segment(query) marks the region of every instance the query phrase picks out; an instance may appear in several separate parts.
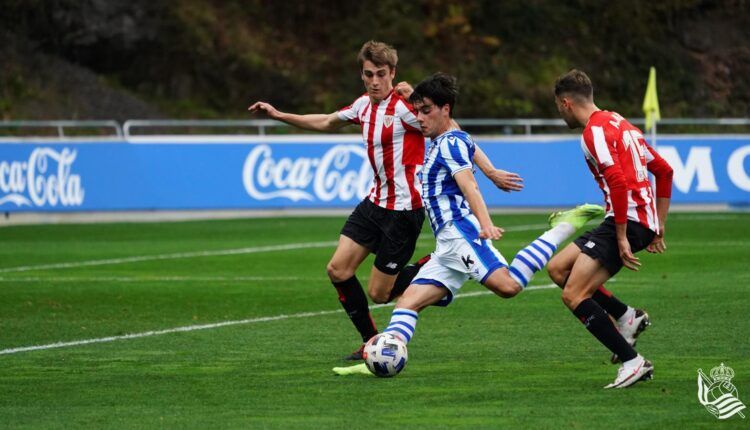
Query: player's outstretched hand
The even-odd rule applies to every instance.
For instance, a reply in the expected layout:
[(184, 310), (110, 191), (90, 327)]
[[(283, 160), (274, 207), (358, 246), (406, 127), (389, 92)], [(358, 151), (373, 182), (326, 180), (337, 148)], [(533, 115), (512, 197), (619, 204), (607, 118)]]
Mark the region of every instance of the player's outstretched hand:
[(266, 114), (269, 118), (276, 119), (279, 115), (278, 110), (268, 103), (259, 101), (251, 105), (248, 109), (251, 113), (257, 113), (262, 112)]
[(405, 81), (401, 81), (403, 82), (399, 82), (394, 88), (394, 91), (398, 94), (405, 99), (409, 100), (408, 99), (413, 92), (413, 89), (411, 85), (407, 82)]
[(664, 240), (664, 232), (665, 234), (664, 226), (660, 226), (660, 233), (655, 236), (651, 243), (647, 246), (646, 250), (651, 253), (663, 253), (667, 248), (666, 244)]
[(507, 171), (500, 169), (495, 169), (488, 178), (500, 189), (506, 192), (517, 191), (521, 191), (524, 186), (522, 177), (516, 173)]
[(482, 239), (497, 240), (501, 238), (504, 231), (502, 228), (492, 225), (488, 227), (482, 227), (479, 233), (479, 237)]
[(634, 255), (628, 242), (626, 241), (618, 241), (619, 250), (620, 256), (623, 262), (624, 266), (633, 271), (638, 271), (641, 265), (639, 258)]

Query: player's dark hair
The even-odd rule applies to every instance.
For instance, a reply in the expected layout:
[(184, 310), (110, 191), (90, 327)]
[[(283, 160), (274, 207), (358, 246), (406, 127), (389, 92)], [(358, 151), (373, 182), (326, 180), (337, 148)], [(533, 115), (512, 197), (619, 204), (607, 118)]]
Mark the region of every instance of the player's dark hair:
[(413, 104), (415, 103), (422, 102), (424, 97), (430, 98), (436, 106), (441, 107), (447, 104), (450, 106), (450, 113), (452, 117), (459, 91), (456, 77), (442, 72), (438, 72), (425, 79), (417, 85), (409, 98), (409, 102)]
[(396, 67), (398, 60), (397, 50), (386, 43), (370, 40), (363, 45), (357, 57), (360, 68), (361, 70), (365, 61), (370, 61), (377, 66), (380, 67), (387, 65), (392, 69)]
[(573, 69), (568, 72), (557, 79), (555, 83), (554, 93), (556, 97), (560, 97), (564, 95), (569, 95), (581, 99), (589, 101), (593, 101), (593, 86), (591, 80), (584, 72), (577, 69)]

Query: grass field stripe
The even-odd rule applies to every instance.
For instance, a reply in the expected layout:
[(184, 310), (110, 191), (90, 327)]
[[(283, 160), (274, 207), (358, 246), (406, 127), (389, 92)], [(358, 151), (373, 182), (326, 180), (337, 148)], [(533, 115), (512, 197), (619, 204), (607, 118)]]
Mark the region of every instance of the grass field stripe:
[[(541, 224), (518, 225), (517, 226), (501, 227), (506, 232), (513, 232), (528, 231), (541, 230), (549, 228), (549, 224), (545, 223)], [(419, 237), (421, 239), (429, 237), (430, 238), (434, 238), (434, 234), (431, 232), (422, 232)]]
[[(298, 243), (220, 250), (186, 252), (145, 256), (138, 256), (96, 260), (47, 264), (28, 266), (9, 267), (0, 269), (0, 273), (7, 273), (37, 270), (60, 269), (94, 266), (123, 264), (128, 263), (173, 259), (247, 254), (265, 252), (283, 251), (299, 249), (314, 248), (334, 247), (339, 243), (336, 241)], [(534, 230), (548, 227), (547, 224), (529, 224), (505, 228), (505, 232)]]
[(177, 276), (149, 277), (123, 277), (107, 276), (79, 277), (73, 276), (71, 277), (0, 277), (0, 283), (25, 282), (121, 282), (126, 283), (149, 282), (252, 282), (275, 281), (311, 281), (328, 282), (329, 278), (323, 277), (270, 276), (247, 276), (225, 277)]
[(300, 249), (334, 247), (339, 243), (336, 241), (327, 241), (325, 242), (319, 242), (297, 243), (233, 249), (187, 252), (128, 257), (107, 259), (72, 262), (25, 266), (12, 267), (0, 269), (0, 273), (6, 273), (36, 270), (59, 269), (91, 266), (110, 265), (138, 262), (199, 257), (234, 255), (293, 250)]
[[(334, 314), (343, 312), (343, 309), (301, 313), (288, 315), (284, 314), (275, 316), (254, 318), (180, 327), (123, 335), (55, 343), (50, 344), (21, 347), (0, 350), (0, 355), (7, 355), (25, 352), (62, 348), (117, 341), (142, 338), (175, 333), (186, 332), (219, 328), (229, 326), (249, 324), (290, 319), (305, 318)], [(489, 291), (480, 291), (469, 293), (456, 295), (454, 299), (473, 297), (494, 294)], [(526, 288), (526, 291), (531, 290), (537, 290), (557, 288), (554, 284), (534, 286)], [(375, 305), (371, 309), (394, 307), (394, 303)]]

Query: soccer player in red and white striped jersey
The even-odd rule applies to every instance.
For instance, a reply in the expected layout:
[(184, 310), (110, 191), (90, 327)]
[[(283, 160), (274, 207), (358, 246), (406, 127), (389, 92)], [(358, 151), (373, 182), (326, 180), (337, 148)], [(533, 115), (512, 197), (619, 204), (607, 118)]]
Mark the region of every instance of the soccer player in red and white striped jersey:
[[(358, 60), (366, 92), (350, 105), (334, 113), (298, 115), (279, 111), (266, 102), (256, 102), (248, 108), (252, 112), (264, 112), (270, 117), (304, 129), (319, 131), (333, 131), (349, 124), (359, 124), (374, 176), (373, 186), (367, 197), (355, 208), (342, 229), (338, 245), (327, 267), (328, 275), (338, 293), (340, 302), (362, 337), (363, 343), (376, 334), (377, 330), (369, 311), (367, 299), (355, 271), (370, 253), (376, 254), (368, 285), (368, 294), (375, 303), (385, 303), (400, 295), (416, 274), (420, 265), (406, 265), (412, 256), (424, 219), (419, 175), (423, 164), (425, 149), (423, 137), (413, 109), (393, 87), (398, 57), (394, 48), (382, 42), (370, 41), (364, 44), (359, 53)], [(518, 190), (522, 187), (518, 175), (495, 168), (486, 156), (480, 152), (474, 161), (487, 177), (500, 188), (507, 191)], [(362, 358), (361, 347), (347, 358), (355, 360)]]
[[(560, 114), (570, 128), (584, 127), (581, 145), (587, 165), (604, 195), (607, 213), (601, 225), (581, 236), (551, 259), (548, 266), (549, 275), (563, 290), (562, 298), (564, 303), (598, 340), (615, 354), (623, 363), (614, 382), (604, 388), (622, 388), (651, 377), (654, 366), (634, 350), (635, 338), (649, 323), (648, 314), (625, 305), (604, 288), (603, 284), (624, 267), (638, 271), (641, 261), (633, 254), (644, 249), (656, 253), (665, 252), (664, 229), (671, 196), (672, 170), (666, 161), (645, 142), (642, 132), (617, 113), (600, 110), (593, 101), (593, 86), (588, 76), (580, 70), (572, 70), (555, 81), (555, 101)], [(649, 177), (649, 172), (655, 176), (656, 189), (654, 194)], [(616, 320), (617, 328), (608, 317), (608, 312)]]

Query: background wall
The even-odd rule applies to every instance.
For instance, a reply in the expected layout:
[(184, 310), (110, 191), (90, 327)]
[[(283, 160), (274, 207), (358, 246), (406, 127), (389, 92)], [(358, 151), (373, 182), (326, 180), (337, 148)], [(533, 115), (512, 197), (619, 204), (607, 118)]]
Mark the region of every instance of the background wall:
[[(143, 140), (138, 143), (118, 142), (78, 142), (52, 143), (23, 141), (0, 144), (0, 210), (7, 212), (42, 211), (88, 211), (178, 209), (228, 209), (325, 208), (352, 207), (371, 189), (371, 171), (360, 136), (298, 136), (225, 140), (204, 138)], [(565, 137), (530, 137), (511, 139), (478, 139), (479, 144), (498, 167), (517, 172), (525, 178), (525, 189), (519, 193), (504, 193), (495, 189), (481, 174), (476, 173), (490, 207), (567, 206), (588, 202), (601, 203), (602, 195), (585, 166), (578, 139)], [(671, 136), (660, 137), (658, 149), (675, 170), (673, 197), (674, 203), (720, 203), (741, 206), (750, 205), (750, 137)]]

